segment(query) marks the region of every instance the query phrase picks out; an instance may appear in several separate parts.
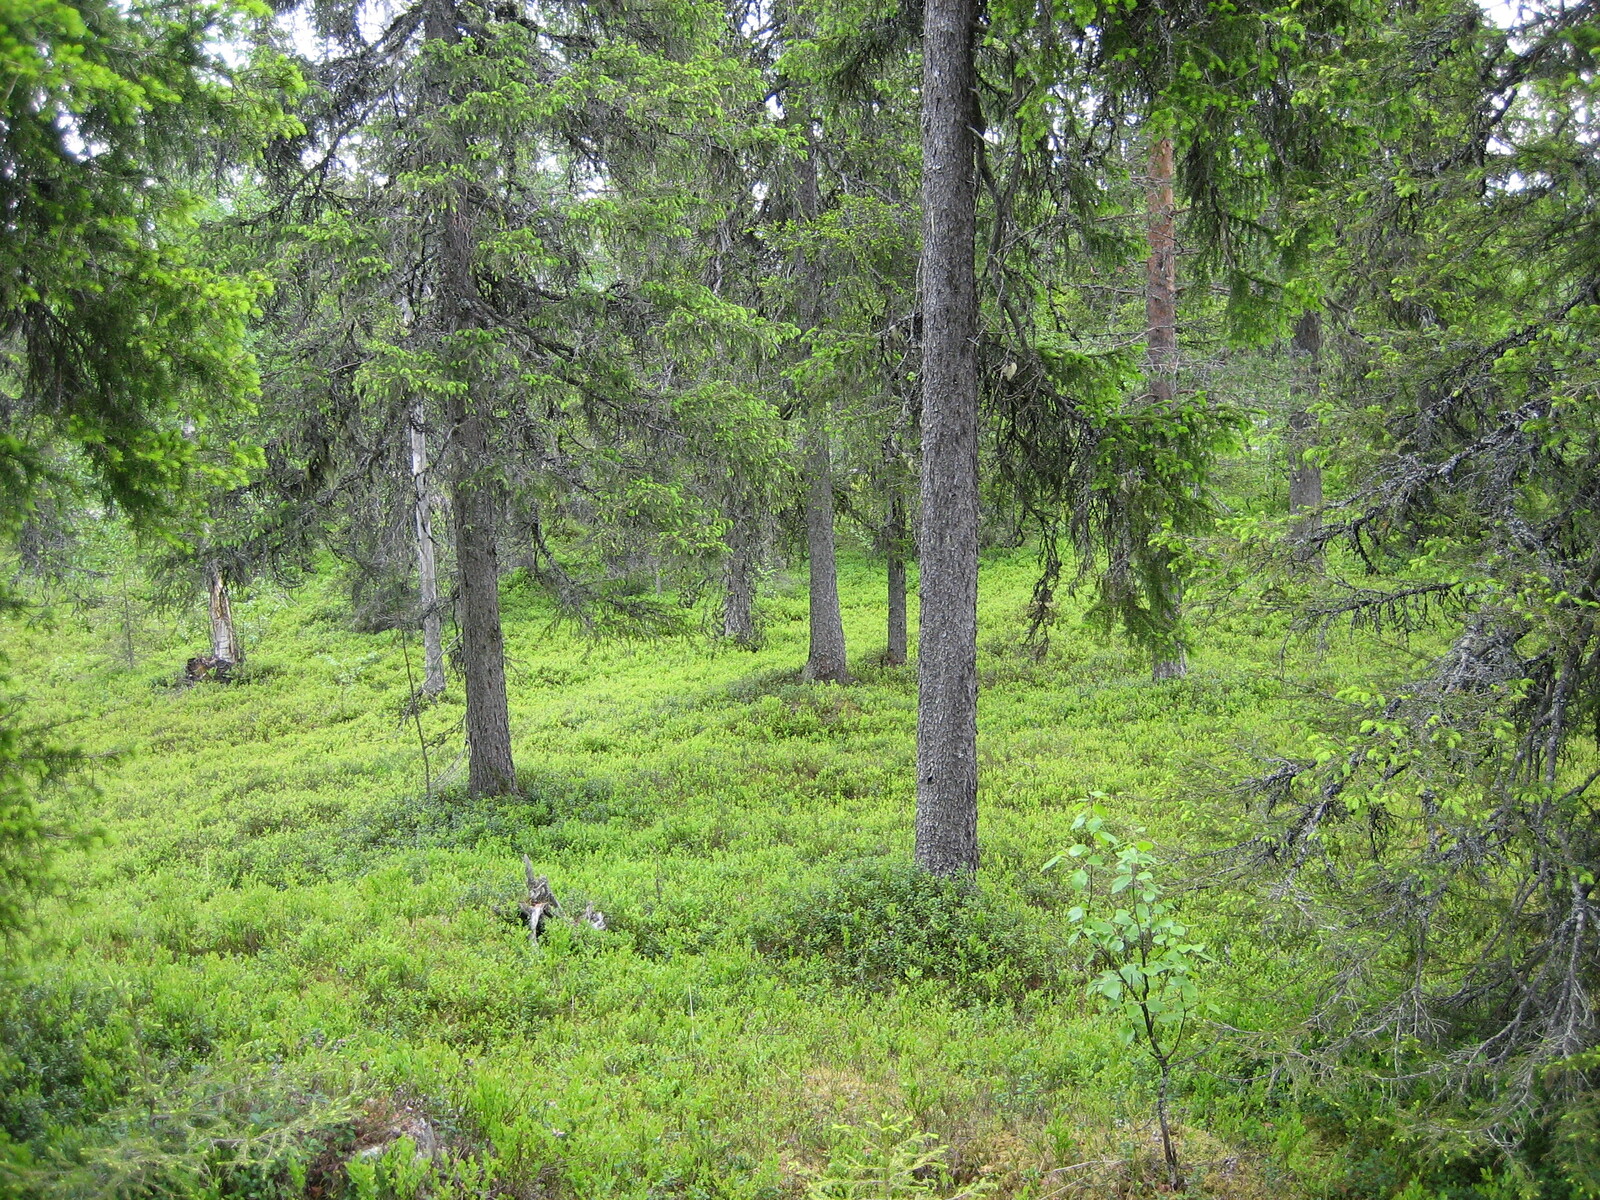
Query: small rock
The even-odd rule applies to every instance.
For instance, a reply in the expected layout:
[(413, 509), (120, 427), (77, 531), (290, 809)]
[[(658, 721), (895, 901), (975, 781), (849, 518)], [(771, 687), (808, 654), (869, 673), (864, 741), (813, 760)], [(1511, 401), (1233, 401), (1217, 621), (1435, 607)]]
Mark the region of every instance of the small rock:
[(370, 1159), (381, 1158), (402, 1137), (408, 1137), (416, 1148), (416, 1158), (419, 1162), (433, 1159), (439, 1155), (442, 1148), (440, 1140), (436, 1132), (425, 1118), (415, 1115), (408, 1115), (398, 1120), (379, 1135), (379, 1140), (360, 1149), (357, 1153), (357, 1158)]

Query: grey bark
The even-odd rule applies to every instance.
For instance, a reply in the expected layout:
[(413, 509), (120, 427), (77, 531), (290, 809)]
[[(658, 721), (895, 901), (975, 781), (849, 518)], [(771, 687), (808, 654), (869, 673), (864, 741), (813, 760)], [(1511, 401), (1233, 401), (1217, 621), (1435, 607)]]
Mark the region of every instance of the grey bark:
[(923, 149), (922, 358), (923, 416), (919, 599), (919, 675), (915, 857), (919, 865), (937, 876), (973, 872), (980, 862), (977, 838), (977, 728), (976, 617), (978, 553), (977, 362), (978, 307), (975, 271), (974, 36), (976, 17), (974, 0), (927, 0), (924, 10), (922, 142)]
[[(808, 487), (806, 514), (809, 567), (809, 653), (803, 676), (807, 680), (848, 683), (845, 640), (838, 594), (835, 549), (835, 513), (831, 455), (825, 402), (815, 397), (808, 402), (805, 434)], [(802, 165), (799, 200), (802, 213), (810, 223), (819, 217), (820, 203), (816, 145), (810, 118), (804, 118), (807, 140), (807, 155)], [(801, 263), (803, 316), (808, 327), (814, 330), (820, 322), (822, 309), (822, 263), (813, 252)]]
[(755, 649), (759, 642), (754, 603), (756, 575), (759, 564), (760, 539), (754, 515), (748, 504), (735, 505), (729, 540), (729, 553), (724, 565), (723, 636), (741, 649)]
[(1299, 525), (1302, 530), (1313, 532), (1321, 524), (1316, 512), (1323, 505), (1323, 480), (1320, 466), (1305, 461), (1306, 452), (1315, 444), (1317, 420), (1308, 410), (1316, 401), (1320, 385), (1321, 317), (1317, 310), (1309, 310), (1301, 315), (1296, 323), (1291, 344), (1293, 409), (1289, 418), (1289, 510), (1291, 514), (1307, 514)]
[[(1150, 400), (1156, 403), (1170, 403), (1177, 395), (1178, 348), (1176, 329), (1177, 268), (1174, 147), (1171, 138), (1159, 138), (1151, 145), (1149, 189), (1147, 199), (1147, 238), (1148, 246), (1146, 300), (1147, 338), (1146, 370)], [(1159, 681), (1183, 677), (1187, 672), (1186, 648), (1179, 643), (1173, 650), (1157, 651), (1152, 662), (1152, 678)], [(1159, 615), (1168, 628), (1177, 625), (1181, 600), (1181, 584), (1175, 581), (1169, 601)]]
[(495, 526), (498, 513), (498, 486), (484, 468), (488, 460), (487, 424), (464, 397), (456, 395), (449, 404), (455, 446), (452, 494), (466, 698), (466, 727), (469, 763), (469, 791), (475, 796), (505, 794), (515, 787), (498, 586), (498, 559)]
[(838, 592), (835, 547), (835, 516), (830, 441), (823, 416), (814, 411), (808, 421), (806, 469), (809, 479), (806, 514), (809, 567), (809, 656), (802, 676), (808, 680), (839, 683), (848, 683), (845, 640)]
[(1152, 663), (1152, 679), (1158, 682), (1186, 677), (1188, 667), (1186, 648), (1180, 644), (1174, 653), (1165, 654), (1157, 653)]
[(231, 601), (226, 584), (217, 563), (213, 561), (207, 563), (208, 587), (208, 611), (210, 627), (211, 653), (213, 658), (236, 664), (243, 661), (243, 654), (238, 642), (231, 606)]
[(418, 563), (419, 594), (425, 665), (422, 694), (430, 698), (439, 695), (445, 688), (444, 658), (442, 644), (442, 617), (437, 578), (436, 547), (432, 527), (433, 498), (429, 479), (424, 407), (420, 399), (413, 406), (410, 419), (410, 442), (413, 495), (413, 521)]
[[(456, 551), (466, 698), (469, 790), (474, 796), (505, 794), (515, 787), (498, 586), (497, 523), (501, 492), (490, 464), (488, 427), (470, 369), (463, 369), (466, 390), (451, 390), (447, 405), (451, 447), (451, 500)], [(476, 326), (476, 284), (473, 273), (473, 214), (459, 184), (437, 213), (438, 308), (441, 332), (447, 337)], [(460, 41), (453, 0), (431, 0), (426, 11), (425, 33), (428, 40)], [(448, 88), (439, 88), (441, 101), (448, 96)]]
[(897, 492), (891, 497), (885, 531), (887, 559), (887, 646), (885, 658), (886, 665), (904, 665), (907, 660), (907, 604), (905, 548), (907, 536), (905, 509), (902, 497)]

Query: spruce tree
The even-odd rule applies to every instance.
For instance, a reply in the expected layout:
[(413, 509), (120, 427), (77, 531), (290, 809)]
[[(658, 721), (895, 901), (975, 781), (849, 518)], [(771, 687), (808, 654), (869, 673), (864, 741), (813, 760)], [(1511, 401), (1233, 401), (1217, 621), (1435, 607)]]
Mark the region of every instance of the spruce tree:
[(978, 294), (974, 263), (976, 231), (976, 168), (973, 130), (974, 116), (976, 9), (970, 0), (930, 0), (925, 8), (923, 57), (922, 426), (918, 678), (916, 862), (935, 875), (971, 872), (978, 867), (977, 808), (978, 327)]
[[(234, 162), (287, 125), (278, 104), (297, 79), (274, 54), (246, 52), (252, 21), (241, 7), (177, 4), (159, 8), (25, 2), (9, 6), (0, 21), (7, 81), (0, 103), (0, 210), (7, 214), (0, 246), (0, 424), (0, 534), (13, 539), (52, 497), (99, 505), (131, 520), (140, 530), (165, 533), (182, 522), (195, 484), (196, 447), (184, 433), (185, 421), (202, 421), (246, 408), (257, 382), (244, 331), (257, 292), (251, 282), (216, 269), (198, 252), (192, 226), (204, 208), (218, 147), (230, 148)], [(0, 698), (0, 936), (11, 936), (26, 920), (26, 902), (60, 837), (37, 808), (40, 790), (71, 772), (77, 758), (29, 725), (19, 703)], [(12, 586), (0, 583), (0, 612), (18, 602)]]

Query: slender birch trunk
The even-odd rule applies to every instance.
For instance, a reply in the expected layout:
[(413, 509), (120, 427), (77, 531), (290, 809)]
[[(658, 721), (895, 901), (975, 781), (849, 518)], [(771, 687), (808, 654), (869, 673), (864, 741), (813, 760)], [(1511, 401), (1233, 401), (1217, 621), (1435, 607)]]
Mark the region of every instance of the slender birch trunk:
[(208, 589), (208, 608), (210, 625), (212, 657), (230, 664), (240, 664), (243, 660), (243, 654), (238, 641), (227, 586), (217, 563), (213, 560), (207, 563)]
[(413, 406), (410, 417), (410, 441), (414, 530), (418, 562), (419, 596), (425, 665), (422, 694), (430, 698), (439, 695), (446, 687), (442, 639), (442, 615), (437, 581), (436, 548), (432, 527), (433, 496), (428, 475), (427, 445), (424, 407), (420, 397)]

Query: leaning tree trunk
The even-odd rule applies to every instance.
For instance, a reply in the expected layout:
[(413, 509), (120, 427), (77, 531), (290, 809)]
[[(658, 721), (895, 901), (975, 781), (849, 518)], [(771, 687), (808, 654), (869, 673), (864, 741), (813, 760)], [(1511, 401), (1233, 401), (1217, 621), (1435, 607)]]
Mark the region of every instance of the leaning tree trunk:
[(1300, 316), (1295, 325), (1291, 346), (1293, 376), (1291, 385), (1294, 407), (1289, 418), (1289, 510), (1291, 514), (1306, 514), (1298, 524), (1301, 533), (1315, 533), (1320, 526), (1318, 511), (1323, 503), (1323, 484), (1321, 467), (1313, 461), (1307, 461), (1307, 452), (1314, 445), (1317, 420), (1308, 409), (1316, 402), (1320, 383), (1321, 319), (1319, 311), (1309, 310)]
[(243, 655), (237, 637), (228, 590), (220, 569), (214, 560), (207, 563), (208, 587), (208, 605), (211, 639), (211, 657), (229, 664), (237, 664), (243, 662)]
[(980, 860), (977, 838), (977, 728), (976, 619), (978, 550), (977, 359), (978, 308), (975, 271), (974, 0), (928, 0), (924, 8), (922, 309), (923, 313), (923, 420), (919, 600), (919, 676), (915, 856), (919, 866), (939, 876), (975, 871)]
[(889, 501), (889, 510), (884, 533), (887, 559), (887, 643), (885, 663), (892, 666), (904, 665), (907, 660), (907, 604), (905, 551), (907, 535), (904, 501), (895, 482), (895, 490)]
[(760, 546), (760, 539), (753, 507), (742, 500), (734, 506), (733, 523), (729, 538), (729, 553), (724, 566), (723, 636), (740, 649), (756, 649), (759, 639), (755, 616), (754, 598)]
[(806, 514), (809, 566), (810, 649), (803, 677), (814, 681), (848, 683), (846, 649), (838, 590), (835, 549), (834, 498), (830, 444), (824, 416), (813, 411), (808, 423), (806, 468), (809, 480)]
[(445, 688), (444, 660), (441, 629), (442, 619), (437, 580), (436, 547), (432, 529), (433, 501), (428, 472), (424, 408), (420, 398), (413, 407), (410, 420), (411, 469), (413, 486), (413, 520), (417, 554), (425, 671), (422, 694), (428, 697), (438, 696)]
[[(1178, 361), (1176, 326), (1177, 261), (1174, 192), (1174, 150), (1171, 138), (1162, 137), (1151, 146), (1147, 236), (1148, 246), (1146, 300), (1147, 336), (1146, 369), (1150, 401), (1160, 404), (1170, 403), (1176, 396)], [(1179, 641), (1155, 653), (1152, 674), (1157, 681), (1182, 677), (1187, 673), (1186, 649)], [(1181, 581), (1172, 576), (1168, 595), (1154, 597), (1158, 617), (1165, 629), (1176, 629), (1181, 599)], [(1163, 553), (1162, 574), (1171, 576), (1171, 560)]]
[[(505, 794), (515, 787), (499, 597), (496, 531), (500, 496), (489, 453), (488, 429), (480, 398), (474, 394), (471, 364), (460, 363), (460, 374), (468, 387), (450, 391), (447, 408), (452, 431), (451, 498), (456, 551), (466, 700), (469, 789), (474, 796)], [(476, 284), (472, 267), (472, 214), (462, 188), (456, 184), (449, 200), (438, 208), (438, 295), (441, 333), (448, 337), (476, 327)], [(430, 0), (426, 12), (426, 38), (454, 44), (460, 40), (453, 0)]]

